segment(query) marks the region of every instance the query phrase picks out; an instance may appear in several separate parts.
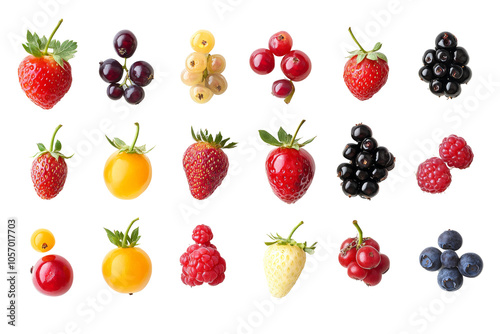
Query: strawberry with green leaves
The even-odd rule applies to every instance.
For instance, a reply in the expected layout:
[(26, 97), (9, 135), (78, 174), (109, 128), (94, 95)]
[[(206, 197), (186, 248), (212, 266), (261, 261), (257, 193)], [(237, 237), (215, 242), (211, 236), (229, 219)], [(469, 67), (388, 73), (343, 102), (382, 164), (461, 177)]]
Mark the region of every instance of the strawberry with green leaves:
[(67, 40), (62, 43), (52, 38), (62, 22), (62, 18), (48, 39), (44, 35), (41, 39), (36, 33), (27, 32), (27, 43), (23, 44), (24, 49), (29, 53), (20, 64), (18, 70), (18, 76), (21, 87), (29, 99), (39, 106), (44, 109), (50, 109), (61, 100), (64, 95), (69, 91), (72, 81), (71, 67), (68, 60), (74, 57), (77, 47), (77, 43), (71, 40)]
[(372, 51), (365, 51), (354, 36), (350, 27), (349, 32), (360, 49), (350, 52), (349, 59), (345, 65), (343, 77), (346, 85), (353, 95), (361, 101), (369, 99), (383, 87), (387, 81), (388, 77), (389, 69), (386, 56), (379, 51), (382, 45), (383, 44), (377, 42)]
[(232, 142), (227, 144), (230, 138), (223, 139), (220, 131), (214, 138), (211, 134), (209, 135), (207, 130), (201, 130), (197, 135), (194, 132), (192, 127), (191, 132), (193, 138), (196, 142), (188, 147), (183, 156), (183, 165), (186, 175), (192, 196), (197, 199), (202, 200), (210, 196), (221, 183), (226, 176), (229, 166), (228, 156), (222, 150), (236, 147), (237, 143)]
[(67, 157), (60, 152), (62, 147), (61, 141), (57, 140), (54, 146), (54, 141), (56, 134), (63, 125), (59, 125), (55, 130), (52, 137), (49, 149), (46, 148), (42, 143), (38, 143), (39, 152), (35, 155), (35, 159), (32, 164), (31, 175), (35, 190), (39, 197), (43, 199), (51, 199), (57, 196), (64, 186), (67, 175), (67, 166), (65, 160), (71, 158), (72, 156)]

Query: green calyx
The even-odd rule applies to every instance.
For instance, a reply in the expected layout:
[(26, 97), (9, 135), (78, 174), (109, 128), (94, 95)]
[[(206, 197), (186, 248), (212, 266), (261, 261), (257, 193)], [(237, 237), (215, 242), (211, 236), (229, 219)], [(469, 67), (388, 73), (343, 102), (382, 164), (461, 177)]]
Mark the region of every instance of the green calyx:
[(317, 243), (317, 242), (313, 243), (311, 246), (307, 246), (307, 242), (302, 243), (298, 243), (291, 237), (298, 228), (299, 227), (305, 223), (302, 221), (294, 228), (286, 239), (282, 237), (278, 234), (276, 232), (276, 236), (272, 235), (267, 235), (274, 241), (270, 242), (265, 242), (266, 245), (269, 246), (276, 244), (279, 245), (285, 245), (296, 246), (303, 250), (305, 252), (311, 255), (314, 254), (315, 247)]
[(299, 143), (301, 138), (296, 138), (299, 130), (306, 120), (302, 120), (297, 129), (294, 135), (288, 134), (281, 126), (278, 132), (278, 139), (277, 139), (265, 130), (259, 130), (259, 134), (261, 139), (266, 143), (270, 145), (279, 147), (292, 148), (298, 150), (302, 147), (312, 142), (316, 137), (316, 136), (310, 139), (303, 142), (304, 143)]
[[(32, 34), (28, 29), (27, 34), (27, 43), (23, 44), (24, 49), (30, 54), (38, 58), (45, 56), (52, 56), (59, 66), (64, 67), (64, 61), (69, 61), (69, 59), (73, 58), (76, 52), (77, 47), (77, 43), (71, 40), (67, 40), (62, 43), (52, 39), (55, 33), (64, 20), (61, 19), (48, 39), (44, 36), (41, 39), (36, 33)], [(48, 49), (52, 49), (52, 52), (48, 52)]]
[(136, 142), (138, 138), (140, 128), (138, 122), (134, 123), (136, 126), (136, 132), (132, 145), (128, 145), (123, 141), (120, 139), (115, 137), (113, 140), (109, 139), (110, 138), (106, 136), (106, 138), (110, 144), (121, 152), (124, 152), (132, 154), (145, 154), (150, 152), (154, 147), (148, 150), (146, 149), (146, 145), (138, 146), (136, 146)]
[(55, 137), (57, 133), (62, 126), (63, 125), (58, 125), (55, 130), (51, 139), (50, 146), (48, 150), (43, 143), (37, 143), (37, 146), (39, 150), (40, 151), (33, 156), (33, 157), (37, 157), (42, 155), (46, 153), (48, 153), (58, 161), (59, 157), (63, 158), (64, 159), (68, 159), (72, 157), (73, 155), (69, 156), (69, 157), (62, 154), (60, 151), (62, 149), (62, 145), (60, 141), (58, 139), (54, 144)]
[(352, 58), (353, 56), (357, 56), (356, 60), (358, 64), (364, 60), (365, 58), (373, 61), (377, 61), (379, 58), (387, 62), (387, 57), (382, 53), (377, 51), (381, 49), (382, 45), (381, 43), (377, 42), (373, 48), (373, 49), (369, 51), (365, 51), (358, 41), (357, 40), (352, 32), (351, 28), (348, 29), (348, 30), (351, 36), (360, 49), (358, 50), (353, 51), (349, 52), (350, 55), (346, 58)]
[(120, 248), (132, 248), (138, 245), (138, 242), (141, 237), (139, 234), (139, 227), (133, 230), (129, 237), (129, 231), (132, 226), (135, 222), (139, 220), (139, 218), (135, 218), (129, 225), (125, 233), (125, 234), (116, 230), (113, 232), (105, 228), (104, 228), (111, 243)]
[(215, 139), (210, 133), (209, 135), (208, 130), (203, 131), (201, 128), (199, 133), (195, 133), (192, 127), (191, 128), (191, 132), (193, 139), (197, 142), (205, 142), (217, 149), (230, 149), (236, 147), (237, 143), (236, 142), (226, 143), (231, 139), (229, 138), (223, 139), (223, 137), (220, 131), (215, 137)]

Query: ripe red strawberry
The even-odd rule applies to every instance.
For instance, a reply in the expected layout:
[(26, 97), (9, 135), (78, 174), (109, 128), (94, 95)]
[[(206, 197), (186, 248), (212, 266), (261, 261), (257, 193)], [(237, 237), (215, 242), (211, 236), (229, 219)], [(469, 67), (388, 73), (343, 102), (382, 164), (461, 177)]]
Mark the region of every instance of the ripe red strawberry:
[(305, 120), (303, 120), (300, 124), (293, 137), (282, 128), (279, 129), (278, 136), (279, 140), (264, 130), (259, 130), (260, 138), (268, 144), (279, 147), (270, 152), (266, 160), (266, 170), (269, 182), (275, 195), (286, 203), (290, 204), (295, 202), (301, 198), (307, 191), (313, 179), (315, 171), (315, 165), (314, 160), (310, 154), (302, 147), (313, 141), (315, 137), (302, 143), (296, 138), (298, 132)]
[(365, 51), (358, 42), (349, 27), (349, 31), (352, 37), (360, 49), (350, 52), (349, 59), (345, 65), (343, 77), (348, 88), (354, 96), (360, 100), (366, 100), (370, 98), (382, 88), (387, 81), (389, 69), (386, 56), (382, 53), (378, 52), (383, 44), (377, 42), (372, 51)]
[(51, 141), (49, 150), (47, 150), (43, 144), (39, 143), (37, 145), (40, 151), (34, 156), (36, 157), (32, 164), (31, 175), (35, 190), (40, 198), (45, 199), (53, 199), (63, 189), (67, 175), (67, 166), (65, 160), (72, 157), (67, 157), (60, 153), (62, 146), (61, 142), (57, 140), (54, 147), (54, 141), (56, 134), (63, 125), (59, 125), (55, 130)]
[[(37, 105), (44, 109), (51, 109), (69, 91), (72, 82), (71, 67), (67, 61), (74, 57), (77, 47), (77, 43), (71, 40), (60, 43), (52, 38), (62, 22), (62, 18), (48, 39), (44, 35), (41, 39), (36, 33), (27, 32), (27, 43), (22, 45), (29, 54), (20, 64), (18, 70), (18, 76), (21, 87), (28, 97)], [(52, 52), (47, 51), (52, 48)]]
[(194, 198), (201, 200), (209, 197), (222, 182), (227, 174), (229, 163), (227, 156), (221, 149), (228, 149), (233, 148), (238, 144), (233, 142), (226, 145), (230, 138), (224, 139), (220, 132), (214, 138), (211, 134), (209, 135), (207, 130), (195, 134), (191, 127), (192, 135), (196, 142), (188, 147), (183, 156), (183, 165), (186, 175), (191, 193)]

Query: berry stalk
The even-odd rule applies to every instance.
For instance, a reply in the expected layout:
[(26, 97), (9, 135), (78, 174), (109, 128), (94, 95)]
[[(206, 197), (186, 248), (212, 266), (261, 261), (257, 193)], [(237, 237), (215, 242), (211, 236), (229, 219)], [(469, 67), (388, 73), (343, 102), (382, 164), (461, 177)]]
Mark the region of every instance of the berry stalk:
[(134, 149), (136, 142), (138, 138), (140, 127), (139, 128), (139, 123), (137, 122), (133, 124), (137, 125), (136, 126), (136, 133), (133, 141), (131, 146), (129, 150), (129, 153), (134, 153)]
[(58, 131), (62, 126), (63, 125), (58, 125), (55, 130), (51, 139), (50, 145), (49, 152), (53, 152), (54, 146), (54, 142), (56, 135)]
[(57, 25), (48, 39), (43, 52), (43, 55), (47, 55), (48, 53), (48, 49), (51, 41), (56, 32), (62, 23), (63, 21), (63, 19), (61, 19), (58, 23)]
[(122, 243), (122, 248), (126, 248), (127, 247), (127, 243), (128, 235), (130, 229), (134, 223), (135, 222), (139, 220), (139, 218), (136, 218), (130, 223), (124, 235), (124, 237)]
[(299, 227), (305, 223), (302, 221), (292, 230), (287, 239), (287, 241), (291, 241), (292, 237), (294, 233), (298, 228)]
[(351, 36), (360, 49), (363, 53), (367, 53), (367, 51), (363, 49), (363, 48), (355, 37), (353, 33), (352, 32), (351, 28), (350, 26), (348, 30)]
[[(297, 129), (293, 137), (292, 136), (291, 144), (293, 147), (293, 143), (295, 142), (295, 139), (301, 127), (305, 122), (305, 120), (302, 120)], [(299, 225), (300, 227), (300, 224)]]
[(295, 87), (292, 80), (290, 80), (291, 86), (292, 84), (292, 89), (290, 93), (284, 100), (285, 103), (288, 104), (290, 103), (293, 96), (295, 92)]
[(355, 220), (354, 219), (353, 224), (356, 228), (358, 232), (358, 241), (356, 247), (356, 249), (358, 249), (360, 248), (362, 243), (363, 243), (363, 233), (361, 229), (358, 224), (357, 220)]

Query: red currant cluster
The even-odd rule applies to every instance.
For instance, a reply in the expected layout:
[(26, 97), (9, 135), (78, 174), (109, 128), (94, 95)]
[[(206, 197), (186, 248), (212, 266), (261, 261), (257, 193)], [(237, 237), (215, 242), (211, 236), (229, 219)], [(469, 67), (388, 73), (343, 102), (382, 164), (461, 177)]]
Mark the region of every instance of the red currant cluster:
[(180, 257), (180, 262), (182, 266), (182, 270), (181, 279), (184, 284), (192, 287), (206, 283), (213, 286), (217, 285), (223, 282), (225, 278), (226, 263), (217, 250), (216, 246), (210, 243), (213, 237), (212, 229), (205, 225), (198, 225), (193, 231), (192, 238), (196, 243), (187, 248), (186, 252)]
[(374, 286), (380, 283), (382, 279), (382, 275), (388, 271), (390, 266), (390, 261), (387, 255), (380, 253), (380, 246), (373, 238), (363, 238), (363, 234), (356, 220), (352, 222), (358, 231), (358, 238), (347, 238), (342, 244), (338, 259), (340, 264), (347, 269), (348, 276), (356, 280), (362, 280), (367, 286)]
[(272, 94), (279, 98), (284, 98), (285, 103), (289, 103), (293, 96), (295, 89), (293, 82), (302, 81), (311, 73), (311, 62), (309, 58), (304, 52), (297, 50), (292, 50), (293, 41), (290, 35), (286, 31), (281, 31), (271, 36), (269, 43), (269, 49), (261, 48), (253, 52), (250, 57), (250, 65), (253, 71), (258, 74), (263, 75), (271, 73), (274, 69), (275, 65), (275, 61), (274, 56), (283, 57), (281, 61), (281, 70), (288, 79), (283, 79), (275, 81), (272, 86)]

